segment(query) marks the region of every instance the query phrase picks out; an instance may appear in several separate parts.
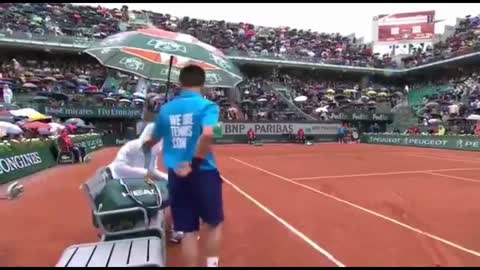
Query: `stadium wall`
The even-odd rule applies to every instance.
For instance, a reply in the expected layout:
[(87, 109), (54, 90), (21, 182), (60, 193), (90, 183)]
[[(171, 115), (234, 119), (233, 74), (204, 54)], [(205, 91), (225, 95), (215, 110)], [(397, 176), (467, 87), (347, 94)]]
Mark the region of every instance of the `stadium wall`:
[(480, 137), (471, 135), (445, 136), (419, 135), (384, 134), (363, 134), (361, 141), (365, 143), (374, 144), (420, 147), (442, 149), (460, 150), (475, 151), (480, 151)]
[[(57, 163), (58, 148), (57, 139), (49, 139), (45, 140), (37, 139), (31, 139), (21, 142), (7, 141), (3, 143), (0, 143), (0, 184), (4, 184), (13, 180), (15, 180), (46, 169), (55, 166)], [(76, 135), (72, 136), (72, 141), (75, 145), (85, 147), (86, 153), (91, 153), (103, 147), (103, 142), (100, 134), (86, 134), (84, 135)]]

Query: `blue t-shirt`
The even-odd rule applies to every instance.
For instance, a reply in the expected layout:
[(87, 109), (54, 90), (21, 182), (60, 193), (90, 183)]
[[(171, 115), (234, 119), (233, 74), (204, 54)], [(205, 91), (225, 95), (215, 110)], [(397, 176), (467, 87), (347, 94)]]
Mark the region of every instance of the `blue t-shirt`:
[(344, 135), (345, 131), (344, 127), (340, 127), (338, 130), (338, 134), (340, 135)]
[[(209, 100), (202, 97), (199, 93), (188, 90), (182, 90), (180, 94), (175, 98), (161, 107), (160, 113), (156, 117), (153, 135), (154, 139), (159, 139), (163, 138), (163, 158), (164, 166), (169, 169), (177, 169), (181, 163), (190, 162), (194, 157), (199, 139), (202, 134), (202, 127), (213, 127), (218, 124), (219, 112), (219, 108), (217, 104)], [(201, 165), (200, 169), (205, 170), (211, 170), (216, 169), (216, 163), (212, 152), (207, 153), (206, 162)]]

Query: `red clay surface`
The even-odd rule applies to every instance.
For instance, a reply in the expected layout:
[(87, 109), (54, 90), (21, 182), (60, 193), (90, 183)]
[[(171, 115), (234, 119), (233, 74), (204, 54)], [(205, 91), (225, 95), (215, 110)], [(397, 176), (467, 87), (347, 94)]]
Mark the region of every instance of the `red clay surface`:
[[(312, 147), (293, 145), (267, 145), (256, 147), (235, 145), (217, 146), (215, 150), (221, 172), (225, 179), (224, 191), (226, 218), (224, 240), (221, 257), (221, 266), (333, 266), (337, 265), (358, 266), (480, 266), (480, 196), (480, 157), (478, 153), (389, 146), (324, 144)], [(96, 152), (91, 162), (87, 164), (58, 167), (35, 174), (22, 180), (26, 194), (14, 201), (0, 201), (0, 214), (3, 218), (0, 239), (0, 266), (51, 266), (55, 264), (66, 247), (73, 244), (97, 241), (86, 198), (79, 186), (101, 166), (110, 163), (118, 149), (110, 148)], [(169, 246), (168, 265), (182, 266), (178, 246)]]

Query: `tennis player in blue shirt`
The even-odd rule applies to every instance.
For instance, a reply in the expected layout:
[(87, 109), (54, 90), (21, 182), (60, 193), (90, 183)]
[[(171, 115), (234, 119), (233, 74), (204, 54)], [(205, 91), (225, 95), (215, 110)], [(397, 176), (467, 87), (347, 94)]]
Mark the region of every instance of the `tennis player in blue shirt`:
[(192, 65), (184, 67), (180, 72), (179, 79), (182, 88), (180, 94), (171, 101), (162, 106), (156, 119), (152, 139), (145, 144), (146, 148), (163, 138), (163, 162), (168, 171), (171, 210), (175, 229), (186, 233), (181, 243), (183, 256), (188, 266), (198, 266), (199, 251), (197, 238), (201, 220), (206, 226), (206, 243), (207, 267), (217, 267), (219, 259), (219, 248), (222, 234), (221, 225), (224, 219), (222, 193), (222, 180), (218, 171), (211, 147), (213, 143), (213, 128), (218, 124), (219, 108), (217, 104), (202, 97), (201, 90), (205, 81), (205, 71), (200, 67)]

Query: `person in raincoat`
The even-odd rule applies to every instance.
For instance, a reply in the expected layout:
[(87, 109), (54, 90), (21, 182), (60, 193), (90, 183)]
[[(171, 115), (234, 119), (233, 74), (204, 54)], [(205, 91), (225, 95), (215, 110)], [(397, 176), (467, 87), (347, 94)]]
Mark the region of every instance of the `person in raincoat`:
[[(108, 165), (108, 169), (110, 172), (113, 179), (127, 179), (124, 181), (128, 181), (128, 178), (147, 178), (154, 181), (168, 181), (168, 175), (158, 169), (158, 157), (162, 151), (162, 141), (159, 142), (152, 147), (150, 160), (148, 168), (145, 168), (145, 156), (142, 150), (142, 145), (146, 138), (149, 138), (151, 133), (153, 132), (154, 124), (150, 123), (145, 128), (138, 139), (132, 140), (123, 145), (112, 162)], [(174, 231), (172, 224), (170, 231), (169, 240), (174, 243), (179, 243), (183, 237), (183, 232)]]

